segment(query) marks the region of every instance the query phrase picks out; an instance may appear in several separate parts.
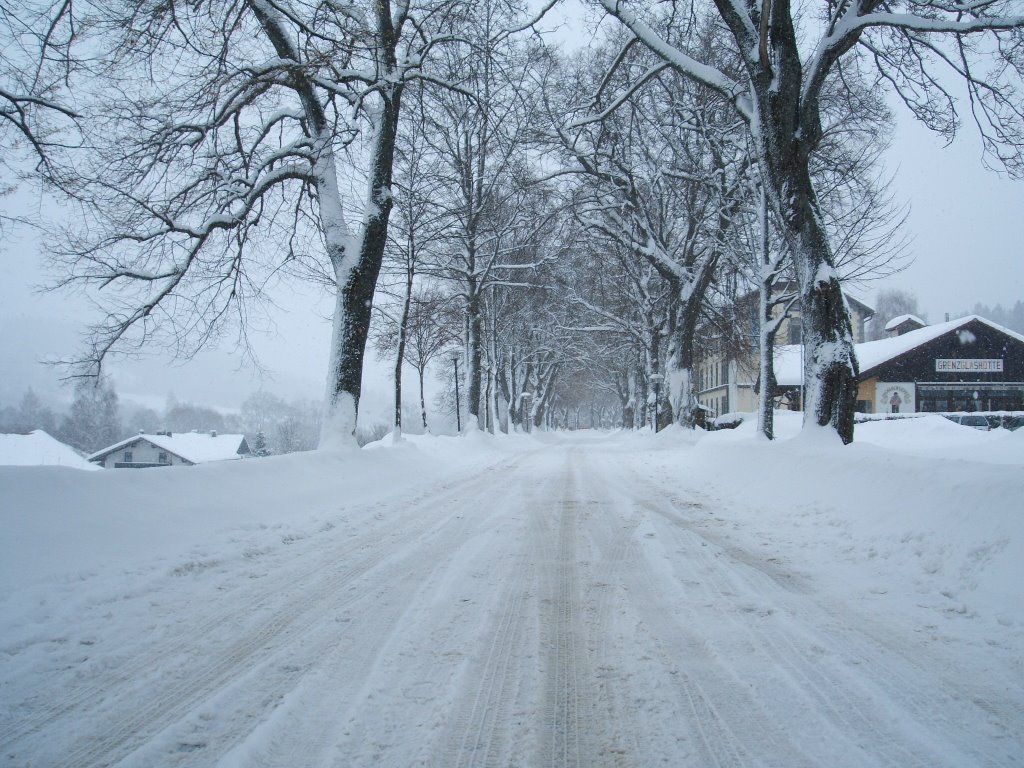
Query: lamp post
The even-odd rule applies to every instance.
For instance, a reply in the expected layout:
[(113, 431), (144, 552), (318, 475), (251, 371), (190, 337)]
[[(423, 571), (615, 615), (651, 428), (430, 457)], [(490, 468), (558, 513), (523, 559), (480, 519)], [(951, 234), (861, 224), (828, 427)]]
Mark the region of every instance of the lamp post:
[(456, 407), (457, 430), (461, 435), (461, 411), (460, 400), (458, 363), (459, 357), (458, 353), (453, 353), (451, 357), (454, 367), (455, 385)]
[(650, 380), (653, 386), (654, 392), (654, 409), (653, 430), (656, 434), (659, 430), (659, 399), (660, 385), (664, 378), (663, 374), (657, 373), (650, 374)]

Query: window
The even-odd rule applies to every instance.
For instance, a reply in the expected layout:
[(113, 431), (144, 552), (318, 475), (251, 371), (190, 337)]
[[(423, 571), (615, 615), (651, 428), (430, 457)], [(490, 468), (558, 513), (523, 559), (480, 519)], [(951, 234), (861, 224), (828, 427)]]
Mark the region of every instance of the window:
[(166, 452), (159, 452), (158, 455), (158, 461), (161, 463), (169, 463), (168, 456)]
[(802, 343), (802, 325), (799, 318), (790, 318), (788, 325), (788, 336), (790, 344), (798, 344)]
[(133, 451), (124, 451), (124, 457), (123, 461), (126, 463), (133, 463)]

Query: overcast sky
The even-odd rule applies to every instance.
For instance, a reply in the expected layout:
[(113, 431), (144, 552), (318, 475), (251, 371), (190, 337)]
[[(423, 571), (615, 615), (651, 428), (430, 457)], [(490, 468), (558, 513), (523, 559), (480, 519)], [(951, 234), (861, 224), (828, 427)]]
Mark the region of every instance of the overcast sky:
[[(912, 206), (907, 225), (914, 265), (883, 283), (877, 283), (859, 293), (870, 303), (879, 288), (897, 287), (914, 293), (929, 322), (942, 321), (946, 313), (955, 317), (977, 303), (1010, 305), (1024, 298), (1024, 184), (983, 169), (979, 142), (968, 124), (961, 138), (949, 147), (911, 120), (905, 110), (898, 112), (899, 125), (886, 163), (896, 174), (896, 197)], [(262, 374), (245, 365), (241, 355), (225, 343), (184, 364), (158, 356), (142, 361), (116, 361), (109, 367), (122, 398), (161, 408), (168, 397), (231, 409), (262, 386), (282, 396), (321, 397), (324, 388), (330, 327), (327, 317), (333, 305), (316, 290), (294, 290), (275, 296), (280, 308), (271, 317), (275, 326), (253, 336), (265, 370)], [(58, 372), (39, 361), (72, 356), (90, 310), (85, 303), (67, 295), (37, 294), (32, 288), (46, 281), (39, 244), (32, 232), (5, 227), (0, 245), (5, 277), (0, 283), (0, 405), (16, 404), (29, 385), (51, 402), (71, 397), (58, 383)], [(385, 367), (377, 364), (364, 380), (364, 404), (366, 412), (387, 414), (389, 397)], [(25, 189), (0, 201), (5, 209), (38, 209), (40, 201)]]

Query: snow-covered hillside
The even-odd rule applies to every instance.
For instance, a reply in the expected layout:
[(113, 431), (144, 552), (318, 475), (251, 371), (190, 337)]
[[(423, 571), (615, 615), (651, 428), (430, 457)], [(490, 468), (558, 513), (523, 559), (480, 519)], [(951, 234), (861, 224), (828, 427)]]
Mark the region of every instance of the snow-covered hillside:
[[(415, 438), (342, 452), (318, 452), (195, 467), (87, 473), (60, 467), (0, 467), (0, 763), (13, 766), (598, 765), (1014, 765), (1024, 753), (1024, 513), (1024, 431), (980, 433), (935, 417), (860, 425), (853, 446), (803, 434), (766, 445), (747, 424), (726, 433), (576, 433), (511, 437)], [(779, 413), (779, 433), (794, 436), (796, 424)]]

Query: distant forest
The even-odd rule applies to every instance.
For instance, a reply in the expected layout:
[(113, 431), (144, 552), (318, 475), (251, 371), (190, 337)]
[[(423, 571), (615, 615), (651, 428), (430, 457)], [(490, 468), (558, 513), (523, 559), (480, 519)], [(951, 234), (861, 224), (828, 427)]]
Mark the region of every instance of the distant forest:
[(977, 302), (971, 311), (963, 314), (976, 314), (1024, 335), (1024, 301), (1019, 300), (1010, 308), (1004, 308), (1000, 303), (992, 307)]

